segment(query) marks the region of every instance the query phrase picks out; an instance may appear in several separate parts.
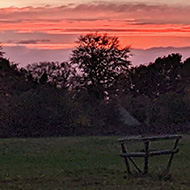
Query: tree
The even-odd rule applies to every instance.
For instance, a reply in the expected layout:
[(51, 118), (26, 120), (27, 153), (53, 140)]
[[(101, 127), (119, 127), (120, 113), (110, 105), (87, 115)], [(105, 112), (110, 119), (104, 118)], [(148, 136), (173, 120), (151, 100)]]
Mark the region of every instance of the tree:
[(60, 63), (56, 62), (40, 62), (42, 63), (34, 64), (29, 64), (27, 67), (25, 73), (26, 71), (27, 78), (41, 84), (48, 83), (59, 88), (65, 88), (69, 87), (69, 82), (68, 82), (70, 75), (71, 77), (71, 72), (70, 67), (67, 62)]
[(190, 80), (190, 58), (187, 58), (182, 65), (181, 69), (181, 73), (180, 74), (182, 78), (182, 82), (186, 85), (188, 85)]
[(182, 56), (178, 54), (171, 54), (166, 57), (165, 56), (161, 58), (161, 57), (157, 58), (154, 63), (150, 63), (148, 66), (142, 65), (138, 67), (134, 68), (132, 68), (130, 73), (131, 73), (130, 77), (132, 82), (131, 86), (133, 86), (132, 91), (138, 95), (139, 94), (145, 95), (151, 98), (155, 98), (162, 94), (164, 94), (170, 91), (174, 91), (177, 90), (177, 85), (178, 85), (181, 78), (180, 75), (180, 70), (182, 66), (182, 64), (181, 60)]
[(2, 52), (2, 46), (0, 46), (0, 58), (3, 57), (4, 52)]
[(83, 35), (79, 37), (77, 43), (79, 44), (77, 48), (73, 50), (70, 60), (71, 64), (75, 66), (78, 74), (79, 81), (80, 87), (87, 89), (88, 92), (94, 95), (99, 99), (104, 99), (113, 87), (117, 85), (116, 81), (122, 75), (127, 76), (128, 68), (130, 63), (128, 59), (129, 57), (129, 47), (121, 48), (120, 49), (118, 37), (110, 37), (105, 34), (103, 35), (96, 33), (92, 34)]

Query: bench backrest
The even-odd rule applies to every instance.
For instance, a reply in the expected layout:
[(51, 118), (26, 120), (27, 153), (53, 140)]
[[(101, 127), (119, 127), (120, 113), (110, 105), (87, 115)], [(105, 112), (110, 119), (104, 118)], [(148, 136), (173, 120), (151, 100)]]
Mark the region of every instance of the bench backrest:
[[(137, 165), (132, 158), (133, 157), (144, 157), (144, 172), (145, 174), (148, 173), (148, 158), (154, 156), (171, 154), (167, 167), (167, 174), (169, 171), (169, 167), (170, 169), (171, 164), (174, 154), (178, 152), (179, 151), (177, 148), (179, 140), (180, 139), (183, 137), (180, 135), (174, 134), (176, 135), (165, 135), (147, 136), (128, 136), (121, 138), (118, 139), (121, 145), (122, 153), (119, 155), (125, 159), (125, 161), (128, 173), (131, 174), (129, 163), (130, 160), (139, 172), (143, 172), (142, 171)], [(157, 150), (159, 149), (153, 150), (151, 150), (149, 146), (150, 142), (152, 141), (167, 140), (171, 140), (169, 139), (173, 139), (175, 140), (172, 149), (168, 150), (168, 149)], [(141, 142), (144, 144), (144, 148), (143, 151), (137, 151), (129, 152), (126, 146), (124, 145), (128, 143), (126, 142)]]
[(148, 136), (128, 136), (121, 138), (120, 138), (117, 140), (121, 143), (123, 143), (131, 141), (138, 141), (142, 142), (149, 141), (164, 140), (171, 139), (180, 139), (183, 137), (180, 135), (174, 134), (176, 135), (164, 135)]

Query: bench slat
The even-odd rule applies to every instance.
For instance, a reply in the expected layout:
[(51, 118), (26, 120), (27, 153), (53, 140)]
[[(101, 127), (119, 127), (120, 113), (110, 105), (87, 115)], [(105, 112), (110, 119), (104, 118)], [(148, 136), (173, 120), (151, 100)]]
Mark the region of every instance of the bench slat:
[(122, 143), (130, 141), (142, 141), (140, 142), (145, 141), (151, 141), (160, 140), (175, 139), (180, 139), (183, 137), (180, 135), (159, 135), (155, 136), (129, 136), (128, 138), (128, 136), (121, 138), (118, 139), (119, 142)]
[[(178, 149), (174, 150), (160, 150), (156, 151), (154, 150), (155, 151), (150, 151), (148, 152), (148, 156), (149, 156), (164, 155), (176, 153), (180, 152), (179, 151)], [(120, 156), (123, 157), (145, 157), (146, 153), (144, 152), (131, 152), (129, 153), (121, 153)]]
[(120, 156), (123, 157), (144, 157), (145, 155), (145, 153), (143, 152), (132, 152), (128, 153), (121, 153)]
[(173, 150), (163, 150), (155, 151), (151, 151), (147, 154), (150, 156), (163, 155), (171, 154), (180, 152), (179, 151), (178, 149), (177, 149)]

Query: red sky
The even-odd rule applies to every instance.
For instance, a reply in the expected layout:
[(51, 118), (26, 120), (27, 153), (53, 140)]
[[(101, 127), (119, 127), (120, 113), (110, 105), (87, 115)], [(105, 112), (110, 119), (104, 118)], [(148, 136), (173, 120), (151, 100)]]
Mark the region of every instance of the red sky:
[(0, 40), (2, 45), (8, 50), (7, 55), (12, 47), (22, 47), (32, 52), (31, 50), (60, 50), (67, 51), (75, 46), (75, 41), (79, 35), (93, 32), (108, 33), (109, 35), (118, 36), (122, 46), (126, 46), (130, 45), (133, 48), (145, 49), (155, 47), (166, 47), (170, 46), (177, 47), (186, 47), (190, 46), (190, 2), (182, 0), (181, 1), (175, 0), (168, 2), (156, 0), (144, 0), (134, 1), (130, 0), (122, 1), (96, 1), (84, 0), (78, 1), (74, 0), (70, 1), (52, 0), (41, 1), (33, 0), (15, 0), (11, 3), (8, 1), (0, 2)]

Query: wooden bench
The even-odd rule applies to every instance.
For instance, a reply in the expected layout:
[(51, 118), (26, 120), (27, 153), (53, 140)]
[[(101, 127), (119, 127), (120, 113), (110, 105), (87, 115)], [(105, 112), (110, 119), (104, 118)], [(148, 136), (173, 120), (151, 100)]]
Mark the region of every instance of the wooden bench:
[[(174, 154), (178, 153), (179, 150), (177, 148), (179, 141), (182, 137), (181, 135), (159, 135), (155, 136), (131, 136), (120, 138), (118, 140), (121, 145), (122, 154), (121, 152), (120, 156), (124, 158), (128, 174), (132, 174), (129, 162), (131, 162), (137, 170), (137, 171), (141, 173), (146, 174), (148, 173), (148, 167), (149, 157), (163, 155), (170, 155), (169, 161), (168, 162), (167, 167), (165, 171), (166, 175), (170, 172), (169, 171), (174, 155)], [(171, 140), (169, 139), (174, 139), (174, 144), (172, 148), (173, 149), (167, 150), (169, 149), (157, 150), (159, 149), (153, 150), (152, 150), (148, 147), (150, 147), (150, 143), (151, 141), (166, 140)], [(128, 142), (141, 142), (144, 144), (144, 148), (143, 151), (129, 152), (128, 153), (127, 146)], [(137, 165), (133, 159), (132, 158), (134, 157), (143, 157), (144, 159), (144, 170), (142, 171)]]

